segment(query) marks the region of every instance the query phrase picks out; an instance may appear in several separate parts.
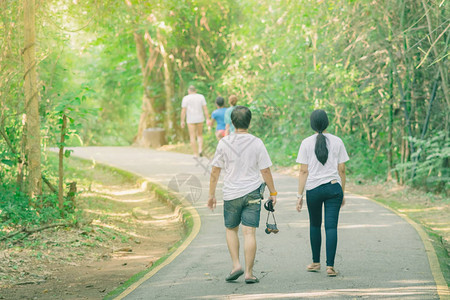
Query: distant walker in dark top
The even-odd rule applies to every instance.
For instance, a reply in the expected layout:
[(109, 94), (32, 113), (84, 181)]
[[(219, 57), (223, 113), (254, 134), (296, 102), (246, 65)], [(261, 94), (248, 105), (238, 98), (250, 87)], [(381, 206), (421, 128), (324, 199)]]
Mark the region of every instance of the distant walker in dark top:
[(216, 103), (217, 109), (213, 111), (212, 115), (211, 116), (211, 120), (208, 126), (212, 126), (215, 120), (217, 123), (217, 125), (215, 133), (217, 139), (219, 140), (225, 136), (225, 128), (226, 130), (225, 121), (225, 113), (228, 109), (224, 107), (224, 102), (225, 102), (224, 98), (220, 96), (216, 98)]

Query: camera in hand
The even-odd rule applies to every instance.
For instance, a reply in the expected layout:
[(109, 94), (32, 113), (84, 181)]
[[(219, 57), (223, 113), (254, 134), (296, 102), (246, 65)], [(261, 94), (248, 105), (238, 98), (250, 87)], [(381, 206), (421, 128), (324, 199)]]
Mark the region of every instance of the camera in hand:
[[(265, 208), (268, 212), (266, 223), (266, 227), (265, 232), (268, 234), (273, 233), (275, 234), (279, 232), (279, 230), (278, 230), (275, 218), (274, 213), (273, 201), (270, 199), (266, 201), (264, 205)], [(272, 214), (274, 224), (270, 224), (268, 223), (270, 214)]]
[(268, 234), (273, 233), (275, 234), (279, 232), (279, 231), (276, 224), (266, 224), (266, 227), (265, 232)]

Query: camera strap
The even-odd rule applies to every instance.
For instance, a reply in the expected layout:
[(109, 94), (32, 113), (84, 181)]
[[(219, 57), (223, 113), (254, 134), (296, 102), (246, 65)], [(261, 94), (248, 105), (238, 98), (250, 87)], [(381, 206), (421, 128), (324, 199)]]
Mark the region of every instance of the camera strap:
[(267, 225), (269, 220), (269, 216), (272, 215), (274, 222), (275, 225), (277, 225), (275, 217), (274, 212), (270, 211), (268, 211), (267, 219), (266, 221), (266, 225)]

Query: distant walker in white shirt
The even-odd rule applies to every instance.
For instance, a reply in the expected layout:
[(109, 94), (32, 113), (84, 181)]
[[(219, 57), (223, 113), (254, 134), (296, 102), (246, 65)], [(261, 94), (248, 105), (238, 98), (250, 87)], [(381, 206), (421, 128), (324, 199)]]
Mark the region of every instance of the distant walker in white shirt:
[(201, 94), (197, 94), (195, 87), (191, 85), (188, 89), (188, 94), (182, 100), (181, 123), (181, 127), (185, 129), (185, 125), (187, 122), (189, 133), (191, 146), (195, 157), (202, 156), (203, 138), (203, 124), (205, 120), (205, 115), (207, 119), (207, 123), (209, 123), (209, 115), (206, 103), (205, 97)]
[(307, 266), (307, 271), (314, 272), (318, 271), (320, 267), (321, 231), (322, 217), (322, 208), (324, 205), (324, 215), (326, 238), (326, 253), (327, 275), (334, 278), (337, 274), (334, 268), (334, 263), (337, 245), (337, 228), (340, 209), (345, 203), (344, 195), (346, 175), (345, 174), (345, 162), (349, 160), (344, 144), (340, 138), (331, 134), (325, 132), (329, 122), (326, 112), (323, 110), (316, 110), (311, 114), (310, 121), (311, 128), (317, 133), (302, 141), (299, 151), (297, 161), (300, 165), (297, 210), (300, 213), (303, 203), (303, 192), (306, 188), (306, 195), (310, 224), (310, 240), (313, 263)]
[[(245, 273), (245, 280), (247, 284), (260, 282), (253, 274), (253, 268), (256, 251), (256, 240), (255, 233), (260, 221), (261, 197), (264, 187), (261, 180), (261, 174), (270, 192), (270, 198), (275, 206), (277, 193), (275, 189), (270, 167), (272, 163), (263, 142), (258, 138), (248, 133), (248, 129), (251, 119), (251, 112), (246, 106), (236, 106), (231, 113), (231, 120), (235, 128), (235, 132), (221, 139), (218, 144), (212, 164), (212, 170), (210, 180), (210, 188), (208, 206), (212, 211), (216, 206), (215, 192), (220, 173), (224, 170), (223, 187), (224, 211), (224, 218), (226, 230), (226, 239), (232, 262), (232, 271), (224, 280), (232, 282)], [(242, 268), (239, 258), (239, 245), (238, 230), (241, 223), (244, 237), (245, 272)]]

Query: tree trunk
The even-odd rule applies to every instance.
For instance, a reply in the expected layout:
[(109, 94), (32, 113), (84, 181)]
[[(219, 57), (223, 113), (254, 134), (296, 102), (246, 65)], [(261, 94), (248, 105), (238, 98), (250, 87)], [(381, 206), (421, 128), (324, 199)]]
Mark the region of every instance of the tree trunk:
[(145, 48), (144, 40), (141, 34), (134, 32), (134, 38), (136, 46), (137, 57), (139, 61), (142, 73), (143, 79), (143, 88), (142, 109), (136, 138), (136, 142), (140, 144), (142, 143), (143, 133), (144, 129), (151, 127), (156, 127), (156, 122), (154, 105), (153, 100), (149, 93), (149, 79), (151, 68), (147, 62), (147, 56)]
[(172, 104), (174, 92), (173, 83), (173, 70), (170, 58), (164, 47), (164, 40), (158, 32), (158, 40), (160, 47), (160, 51), (163, 58), (164, 64), (163, 62), (164, 68), (164, 76), (165, 98), (166, 98), (165, 103), (165, 126), (166, 134), (168, 137), (172, 136), (174, 129), (174, 115), (173, 104)]
[(389, 78), (389, 114), (388, 135), (388, 146), (387, 153), (388, 165), (387, 180), (390, 181), (392, 180), (393, 158), (393, 153), (392, 149), (393, 145), (393, 101), (394, 98), (393, 93), (393, 75), (391, 70)]
[(437, 60), (438, 69), (441, 76), (441, 84), (444, 96), (446, 100), (447, 104), (447, 106), (450, 106), (450, 93), (447, 79), (448, 73), (443, 62), (443, 60), (439, 59), (439, 54), (436, 48), (436, 45), (433, 45), (435, 41), (434, 35), (433, 34), (434, 30), (432, 28), (430, 13), (431, 7), (429, 10), (427, 5), (424, 0), (421, 0), (422, 4), (424, 8), (425, 14), (427, 21), (428, 26), (429, 34), (432, 50), (436, 60)]
[(27, 190), (28, 194), (32, 197), (40, 195), (42, 191), (41, 170), (40, 126), (39, 109), (39, 97), (37, 83), (35, 37), (35, 0), (23, 0), (24, 16), (24, 37), (25, 41), (23, 50), (25, 71), (24, 78), (25, 101), (26, 121), (26, 155), (28, 167)]
[(426, 116), (423, 127), (421, 135), (421, 139), (424, 139), (426, 134), (430, 118), (431, 114), (432, 105), (435, 98), (438, 86), (439, 80), (439, 78), (436, 78), (434, 83), (433, 86), (429, 103)]
[[(427, 21), (428, 28), (431, 45), (434, 56), (437, 61), (438, 68), (441, 78), (441, 85), (444, 96), (448, 108), (450, 105), (450, 91), (448, 85), (448, 71), (445, 64), (443, 62), (446, 60), (439, 59), (439, 54), (436, 48), (435, 42), (436, 42), (435, 38), (434, 38), (430, 13), (431, 7), (429, 10), (425, 1), (421, 0), (422, 4), (424, 8), (425, 14)], [(445, 115), (446, 119), (444, 123), (446, 135), (448, 138), (448, 134), (449, 114), (447, 109)], [(441, 35), (448, 29), (448, 25), (441, 34)], [(436, 11), (435, 15), (439, 16), (439, 11)], [(445, 47), (446, 52), (447, 47)], [(448, 43), (448, 36), (447, 41)]]
[(63, 167), (64, 151), (65, 134), (67, 123), (67, 118), (65, 114), (63, 116), (63, 121), (61, 129), (60, 143), (59, 150), (59, 183), (58, 196), (58, 200), (59, 208), (62, 216), (64, 213), (64, 171)]
[[(401, 82), (393, 56), (390, 48), (387, 48), (391, 62), (391, 68), (394, 79), (396, 81), (400, 96), (400, 103), (403, 109), (405, 117), (406, 127), (408, 131), (408, 135), (411, 139), (413, 137), (412, 128), (408, 110), (406, 103), (405, 95), (402, 83)], [(409, 141), (408, 144), (410, 148), (410, 154), (413, 154), (415, 152), (414, 145), (413, 141)]]

